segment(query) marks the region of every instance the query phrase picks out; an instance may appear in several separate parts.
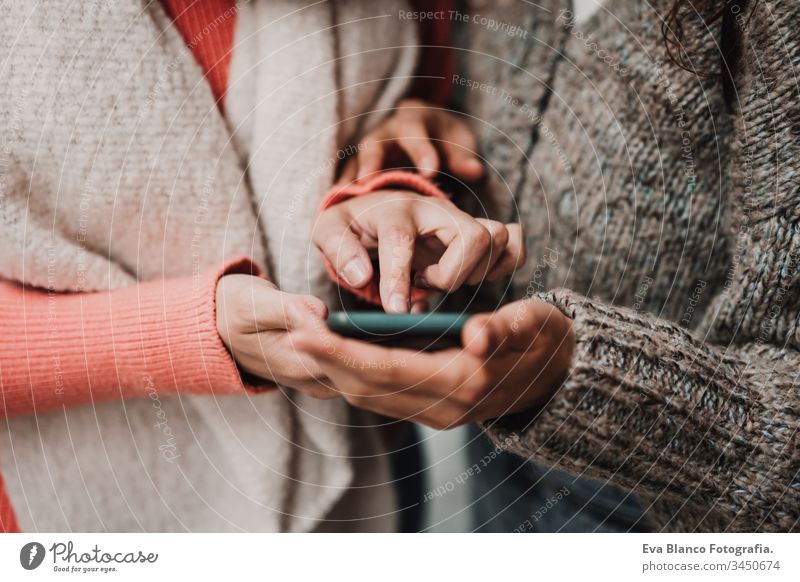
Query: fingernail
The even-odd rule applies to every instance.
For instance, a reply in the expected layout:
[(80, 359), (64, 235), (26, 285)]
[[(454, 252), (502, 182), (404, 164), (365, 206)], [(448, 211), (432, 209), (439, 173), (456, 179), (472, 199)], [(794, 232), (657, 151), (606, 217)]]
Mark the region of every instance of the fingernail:
[(408, 302), (402, 294), (396, 293), (390, 296), (389, 303), (388, 307), (390, 312), (397, 313), (405, 313), (408, 309)]
[(342, 268), (342, 276), (349, 285), (354, 286), (362, 284), (367, 278), (368, 274), (362, 260), (358, 259), (352, 259)]
[(422, 289), (430, 289), (430, 285), (424, 277), (420, 275), (419, 275), (415, 277), (414, 281), (414, 285), (419, 288)]

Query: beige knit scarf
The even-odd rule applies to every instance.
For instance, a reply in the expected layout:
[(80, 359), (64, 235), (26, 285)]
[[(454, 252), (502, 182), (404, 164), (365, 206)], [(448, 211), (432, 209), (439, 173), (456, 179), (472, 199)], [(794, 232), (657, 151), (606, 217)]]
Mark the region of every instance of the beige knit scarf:
[[(15, 164), (4, 185), (4, 227), (1, 236), (0, 277), (70, 291), (110, 289), (148, 279), (185, 275), (243, 253), (263, 264), (283, 291), (318, 295), (334, 306), (336, 296), (309, 241), (317, 202), (332, 182), (340, 151), (381, 119), (406, 90), (416, 60), (415, 25), (395, 18), (403, 3), (390, 0), (257, 0), (240, 4), (226, 113), (223, 121), (184, 43), (156, 3), (76, 3), (59, 0), (28, 10), (4, 1), (7, 22), (19, 22), (23, 32), (1, 41), (14, 67), (3, 68), (2, 123)], [(117, 402), (8, 421), (0, 429), (0, 466), (24, 530), (201, 530), (311, 531), (332, 510), (345, 521), (357, 506), (363, 515), (391, 515), (387, 467), (376, 435), (351, 443), (351, 413), (342, 401), (319, 401), (287, 391), (238, 397), (161, 397), (158, 412), (167, 419), (181, 456), (167, 463), (159, 451), (165, 436), (155, 428), (152, 400)], [(342, 523), (337, 529), (390, 529), (391, 517)]]

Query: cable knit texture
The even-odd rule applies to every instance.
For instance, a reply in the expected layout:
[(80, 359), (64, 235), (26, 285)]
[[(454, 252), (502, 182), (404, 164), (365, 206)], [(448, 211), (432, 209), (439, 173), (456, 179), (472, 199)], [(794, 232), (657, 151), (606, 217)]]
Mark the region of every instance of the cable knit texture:
[[(632, 490), (649, 512), (657, 529), (673, 531), (787, 531), (800, 529), (800, 449), (798, 442), (800, 339), (800, 101), (796, 80), (800, 63), (800, 42), (791, 27), (800, 20), (799, 3), (780, 0), (758, 1), (747, 26), (734, 26), (743, 51), (734, 73), (736, 93), (727, 108), (720, 79), (696, 76), (668, 61), (659, 20), (673, 2), (641, 3), (611, 0), (584, 24), (575, 24), (566, 5), (548, 1), (536, 6), (474, 1), (471, 7), (504, 22), (529, 22), (535, 38), (515, 43), (474, 26), (471, 32), (470, 78), (507, 90), (505, 95), (474, 91), (467, 96), (467, 109), (488, 124), (477, 128), (499, 178), (492, 187), (513, 196), (528, 232), (529, 262), (514, 280), (516, 296), (549, 301), (574, 320), (577, 348), (568, 379), (543, 410), (487, 423), (490, 435), (523, 456)], [(685, 48), (699, 71), (718, 70), (720, 58), (712, 33), (690, 17), (685, 24)]]

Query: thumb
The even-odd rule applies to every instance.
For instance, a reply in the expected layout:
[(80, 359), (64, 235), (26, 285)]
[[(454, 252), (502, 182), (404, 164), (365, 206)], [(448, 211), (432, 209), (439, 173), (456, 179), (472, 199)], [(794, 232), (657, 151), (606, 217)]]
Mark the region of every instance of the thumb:
[(462, 333), (462, 339), (465, 349), (474, 355), (481, 357), (487, 357), (498, 351), (528, 351), (535, 340), (541, 327), (540, 312), (539, 306), (541, 302), (526, 299), (506, 305), (494, 313), (480, 314), (473, 317), (468, 320)]
[(284, 308), (286, 325), (285, 329), (290, 330), (295, 330), (300, 328), (318, 325), (327, 318), (328, 310), (326, 306), (319, 298), (309, 295), (284, 294)]

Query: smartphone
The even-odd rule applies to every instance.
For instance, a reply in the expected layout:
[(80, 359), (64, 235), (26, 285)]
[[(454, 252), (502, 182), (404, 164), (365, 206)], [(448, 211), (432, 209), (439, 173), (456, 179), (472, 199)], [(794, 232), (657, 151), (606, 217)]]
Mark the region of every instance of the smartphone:
[(332, 312), (327, 320), (327, 325), (333, 332), (344, 336), (374, 343), (429, 350), (455, 346), (460, 343), (460, 334), (465, 323), (469, 318), (470, 314), (440, 312), (411, 314), (389, 314), (376, 312)]

